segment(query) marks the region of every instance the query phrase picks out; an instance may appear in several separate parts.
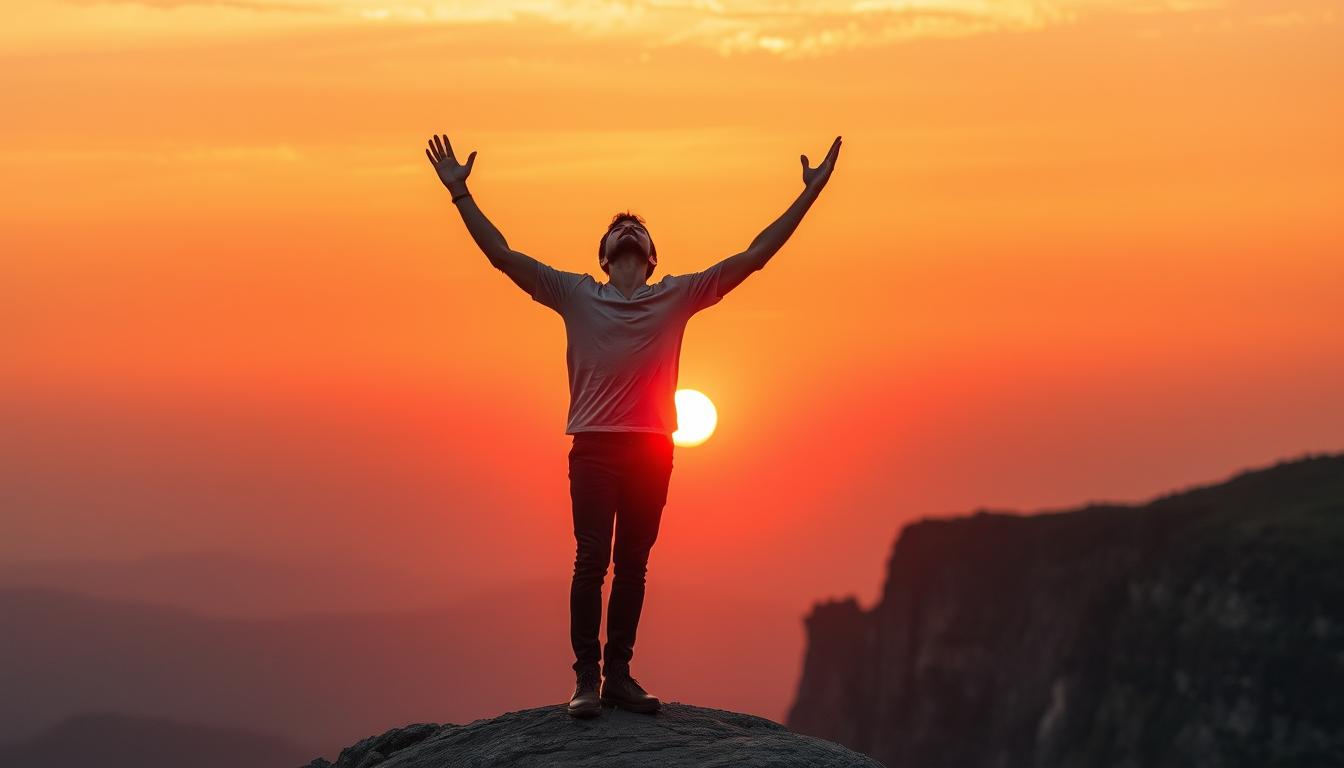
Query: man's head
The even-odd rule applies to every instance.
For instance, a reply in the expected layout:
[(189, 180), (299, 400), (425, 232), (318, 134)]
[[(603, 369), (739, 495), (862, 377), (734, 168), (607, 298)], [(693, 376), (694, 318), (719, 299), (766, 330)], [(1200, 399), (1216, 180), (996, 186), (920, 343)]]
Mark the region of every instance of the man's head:
[(610, 264), (620, 259), (631, 259), (647, 265), (646, 279), (652, 274), (657, 263), (656, 249), (644, 225), (644, 220), (636, 214), (627, 211), (614, 216), (599, 244), (599, 264), (603, 271), (610, 276)]

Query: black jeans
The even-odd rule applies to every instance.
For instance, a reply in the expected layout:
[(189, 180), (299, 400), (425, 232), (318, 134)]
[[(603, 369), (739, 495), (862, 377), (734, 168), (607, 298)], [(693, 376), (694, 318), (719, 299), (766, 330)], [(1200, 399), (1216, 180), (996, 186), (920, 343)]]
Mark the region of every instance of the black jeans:
[[(658, 532), (662, 510), (665, 505), (673, 461), (674, 444), (670, 435), (648, 432), (576, 432), (568, 458), (576, 552), (570, 599), (571, 640), (576, 659), (573, 670), (596, 669), (601, 659), (606, 674), (628, 672), (644, 597), (647, 559)], [(607, 640), (604, 656), (598, 638), (602, 609), (602, 588), (609, 562), (615, 562), (608, 607)], [(613, 520), (615, 529), (615, 544), (613, 553)]]

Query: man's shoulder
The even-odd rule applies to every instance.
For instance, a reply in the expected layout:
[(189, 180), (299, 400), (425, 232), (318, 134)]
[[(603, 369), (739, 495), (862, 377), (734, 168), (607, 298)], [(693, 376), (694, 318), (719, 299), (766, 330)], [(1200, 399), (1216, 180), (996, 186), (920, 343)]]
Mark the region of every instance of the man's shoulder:
[(563, 314), (565, 305), (577, 295), (592, 292), (587, 286), (594, 284), (591, 275), (559, 269), (541, 260), (533, 259), (535, 266), (535, 283), (531, 290), (533, 299)]
[(688, 282), (703, 279), (717, 272), (722, 266), (722, 262), (717, 262), (700, 270), (678, 274), (666, 274), (663, 279), (675, 282)]
[(673, 288), (682, 286), (694, 276), (690, 273), (684, 274), (665, 274), (658, 283), (667, 288)]
[(584, 279), (593, 280), (592, 276), (585, 272), (576, 272), (563, 269), (553, 266), (542, 261), (538, 260), (538, 264), (543, 268), (570, 279), (576, 282), (580, 281)]
[(557, 280), (563, 283), (571, 289), (577, 288), (581, 289), (586, 287), (595, 286), (596, 282), (593, 276), (585, 272), (575, 272), (553, 267), (549, 265), (545, 265), (546, 269), (550, 270)]
[(586, 272), (579, 272), (577, 273), (570, 273), (570, 278), (575, 287), (582, 291), (590, 294), (595, 292), (598, 288), (599, 284), (594, 276)]

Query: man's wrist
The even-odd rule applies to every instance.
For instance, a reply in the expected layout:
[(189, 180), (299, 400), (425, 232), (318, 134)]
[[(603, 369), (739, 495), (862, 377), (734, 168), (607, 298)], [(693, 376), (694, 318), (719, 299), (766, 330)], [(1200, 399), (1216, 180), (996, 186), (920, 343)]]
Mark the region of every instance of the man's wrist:
[(452, 196), (456, 198), (469, 192), (464, 180), (463, 182), (457, 182), (446, 186), (447, 187)]

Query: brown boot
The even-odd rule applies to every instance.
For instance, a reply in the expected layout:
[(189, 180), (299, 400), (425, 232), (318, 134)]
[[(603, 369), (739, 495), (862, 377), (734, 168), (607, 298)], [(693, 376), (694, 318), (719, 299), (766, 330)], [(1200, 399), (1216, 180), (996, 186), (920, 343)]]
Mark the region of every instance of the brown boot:
[(600, 671), (596, 669), (586, 669), (577, 673), (577, 682), (575, 691), (568, 704), (568, 711), (571, 716), (580, 717), (593, 717), (601, 714), (601, 702), (599, 696)]
[(661, 705), (658, 698), (646, 692), (627, 671), (614, 671), (606, 677), (601, 690), (600, 700), (601, 704), (613, 704), (632, 711), (646, 713), (656, 712)]

